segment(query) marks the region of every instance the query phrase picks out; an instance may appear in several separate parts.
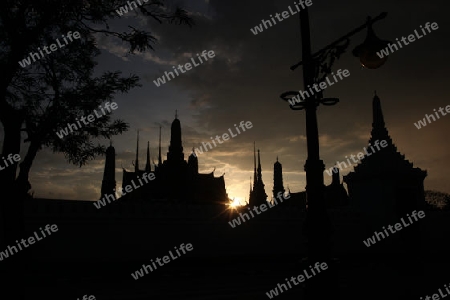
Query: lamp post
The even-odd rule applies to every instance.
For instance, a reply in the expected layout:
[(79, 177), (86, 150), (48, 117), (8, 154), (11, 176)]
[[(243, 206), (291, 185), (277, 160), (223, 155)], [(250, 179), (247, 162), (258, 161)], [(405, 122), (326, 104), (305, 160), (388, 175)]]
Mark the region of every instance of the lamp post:
[[(324, 180), (323, 173), (326, 167), (320, 158), (318, 129), (316, 109), (320, 104), (333, 106), (340, 100), (336, 98), (323, 98), (322, 92), (315, 93), (299, 103), (292, 104), (292, 97), (297, 96), (299, 100), (300, 94), (296, 91), (287, 91), (280, 96), (283, 100), (291, 102), (290, 109), (299, 110), (305, 109), (306, 117), (307, 159), (304, 167), (306, 174), (307, 209), (305, 227), (305, 234), (307, 238), (308, 256), (308, 266), (318, 262), (326, 262), (331, 268), (307, 282), (306, 295), (308, 299), (339, 299), (339, 295), (337, 281), (334, 275), (334, 268), (331, 264), (331, 223), (328, 216), (324, 195)], [(302, 61), (291, 67), (291, 71), (303, 64), (303, 83), (305, 88), (321, 81), (331, 72), (331, 66), (345, 51), (349, 44), (349, 37), (368, 27), (368, 34), (364, 43), (353, 50), (353, 55), (360, 57), (362, 66), (371, 69), (376, 69), (385, 63), (386, 59), (380, 59), (375, 52), (387, 46), (388, 41), (382, 41), (376, 37), (371, 27), (373, 23), (386, 17), (387, 13), (383, 13), (373, 19), (369, 17), (365, 23), (314, 54), (311, 53), (311, 47), (308, 8), (304, 8), (300, 13), (301, 36), (302, 42)], [(320, 78), (320, 73), (324, 74)]]

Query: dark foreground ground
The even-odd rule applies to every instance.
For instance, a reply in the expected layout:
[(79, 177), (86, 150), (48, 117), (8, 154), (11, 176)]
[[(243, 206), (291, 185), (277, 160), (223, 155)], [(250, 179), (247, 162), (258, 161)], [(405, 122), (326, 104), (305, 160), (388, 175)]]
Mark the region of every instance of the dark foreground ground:
[[(133, 279), (130, 274), (140, 267), (139, 262), (127, 263), (61, 263), (57, 265), (47, 263), (27, 265), (20, 274), (14, 275), (15, 279), (21, 282), (10, 289), (11, 296), (3, 299), (76, 299), (86, 295), (95, 295), (96, 299), (260, 299), (270, 299), (265, 293), (275, 288), (278, 283), (284, 283), (284, 278), (299, 275), (306, 266), (294, 257), (283, 256), (278, 258), (242, 259), (213, 259), (205, 260), (187, 259), (179, 263), (175, 262), (137, 280)], [(418, 299), (422, 296), (433, 294), (447, 283), (449, 261), (430, 260), (426, 263), (422, 276), (416, 267), (417, 261), (411, 260), (410, 270), (403, 269), (395, 259), (382, 258), (370, 261), (355, 260), (355, 258), (341, 259), (336, 265), (337, 273), (336, 280), (338, 288), (331, 286), (322, 286), (323, 289), (332, 289), (333, 299)], [(281, 299), (305, 299), (304, 290), (305, 286), (300, 284), (274, 298)], [(413, 294), (413, 289), (419, 292)]]
[[(85, 295), (93, 295), (98, 299), (246, 299), (269, 299), (266, 293), (292, 276), (298, 276), (307, 267), (305, 242), (302, 232), (304, 212), (295, 208), (273, 210), (232, 229), (227, 222), (234, 216), (217, 208), (202, 208), (179, 206), (134, 206), (97, 210), (91, 205), (66, 208), (65, 204), (56, 207), (52, 204), (34, 206), (27, 211), (27, 236), (44, 224), (58, 224), (58, 232), (1, 262), (0, 267), (3, 299), (80, 299)], [(379, 250), (393, 240), (381, 241), (369, 249), (363, 245), (362, 240), (368, 237), (362, 217), (348, 210), (329, 212), (334, 225), (333, 252), (334, 259), (328, 271), (333, 278), (331, 282), (319, 282), (320, 288), (329, 292), (329, 299), (416, 299), (433, 294), (450, 282), (449, 234), (450, 224), (448, 214), (439, 212), (428, 212), (421, 225), (415, 249), (394, 249), (385, 253)], [(163, 256), (180, 243), (193, 243), (194, 250), (136, 280), (130, 275), (154, 258)], [(305, 284), (299, 284), (273, 298), (279, 299), (305, 299)], [(322, 273), (310, 280), (321, 280)]]

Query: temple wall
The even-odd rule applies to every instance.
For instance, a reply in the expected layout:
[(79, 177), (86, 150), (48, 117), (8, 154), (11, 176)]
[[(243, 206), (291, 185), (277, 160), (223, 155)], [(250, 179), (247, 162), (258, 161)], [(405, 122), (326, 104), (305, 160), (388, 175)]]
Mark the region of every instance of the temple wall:
[[(58, 224), (59, 231), (33, 247), (32, 256), (39, 260), (106, 260), (129, 260), (148, 259), (167, 252), (182, 243), (193, 243), (195, 251), (191, 254), (196, 257), (235, 256), (267, 256), (296, 254), (300, 256), (306, 255), (306, 241), (302, 231), (305, 214), (299, 207), (284, 207), (280, 204), (260, 214), (233, 228), (227, 223), (237, 216), (219, 206), (158, 203), (113, 203), (106, 207), (96, 209), (91, 202), (57, 201), (50, 200), (43, 202), (38, 201), (26, 204), (26, 229), (30, 237), (32, 232), (47, 224)], [(367, 231), (368, 223), (362, 214), (350, 209), (337, 209), (328, 211), (334, 227), (333, 245), (335, 255), (358, 254), (364, 246), (362, 241), (374, 234)], [(426, 212), (426, 218), (420, 221), (424, 244), (434, 245), (426, 251), (441, 253), (450, 249), (446, 242), (450, 225), (450, 214), (443, 212)]]

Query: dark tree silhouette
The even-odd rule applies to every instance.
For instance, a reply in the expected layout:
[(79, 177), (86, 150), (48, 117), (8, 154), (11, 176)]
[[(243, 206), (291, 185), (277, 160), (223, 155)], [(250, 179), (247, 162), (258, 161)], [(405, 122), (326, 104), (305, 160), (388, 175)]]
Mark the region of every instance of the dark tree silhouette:
[[(0, 62), (2, 73), (0, 81), (0, 121), (4, 127), (3, 155), (19, 153), (21, 138), (20, 132), (29, 112), (29, 106), (22, 101), (17, 102), (18, 98), (11, 89), (13, 84), (26, 79), (17, 78), (23, 76), (21, 68), (18, 62), (25, 58), (27, 54), (41, 46), (42, 41), (52, 41), (69, 31), (77, 31), (85, 35), (95, 33), (101, 33), (105, 35), (115, 37), (127, 43), (131, 53), (153, 49), (152, 44), (157, 40), (149, 31), (140, 30), (130, 26), (128, 32), (118, 32), (110, 29), (109, 23), (114, 19), (119, 17), (115, 10), (126, 3), (122, 1), (87, 1), (71, 0), (62, 2), (55, 0), (27, 0), (23, 1), (7, 0), (0, 3), (0, 47), (1, 51)], [(161, 23), (165, 22), (191, 25), (195, 23), (182, 8), (177, 7), (173, 9), (165, 6), (164, 1), (154, 1), (149, 1), (138, 8), (142, 14)], [(0, 176), (0, 187), (12, 187), (15, 179), (17, 163), (3, 171)]]
[(449, 210), (450, 208), (450, 194), (432, 190), (426, 190), (425, 193), (425, 199), (428, 204), (433, 207), (439, 209)]
[[(82, 166), (88, 160), (105, 153), (105, 147), (101, 145), (94, 145), (92, 138), (102, 137), (107, 138), (121, 133), (129, 127), (123, 120), (110, 121), (111, 108), (104, 117), (100, 109), (102, 103), (112, 101), (113, 95), (118, 92), (126, 92), (138, 84), (138, 77), (121, 78), (119, 72), (108, 72), (99, 77), (92, 77), (93, 70), (96, 64), (94, 59), (99, 53), (94, 44), (94, 39), (90, 38), (68, 45), (59, 51), (36, 62), (21, 72), (20, 81), (12, 86), (11, 97), (25, 100), (28, 108), (23, 129), (27, 136), (26, 142), (30, 144), (26, 155), (20, 165), (20, 170), (16, 183), (22, 193), (26, 193), (31, 188), (28, 178), (32, 163), (38, 151), (44, 146), (52, 148), (54, 152), (63, 152), (69, 162)], [(61, 139), (55, 132), (65, 128), (69, 122), (79, 127), (78, 122), (82, 126)], [(82, 122), (81, 118), (85, 118), (89, 115), (95, 116), (94, 109), (101, 115), (92, 122)], [(90, 32), (84, 32), (86, 38)]]
[[(116, 92), (126, 92), (137, 84), (138, 77), (121, 78), (119, 72), (108, 72), (97, 78), (91, 78), (95, 65), (92, 59), (98, 49), (95, 39), (97, 33), (116, 38), (128, 44), (130, 53), (152, 50), (156, 38), (147, 30), (142, 30), (129, 26), (127, 31), (121, 32), (110, 29), (112, 20), (121, 17), (115, 12), (119, 7), (128, 4), (124, 1), (108, 0), (80, 1), (76, 0), (60, 1), (56, 0), (6, 0), (0, 2), (0, 68), (2, 72), (0, 79), (0, 121), (3, 127), (4, 135), (2, 156), (20, 153), (22, 130), (27, 133), (25, 141), (30, 142), (30, 148), (20, 167), (20, 173), (16, 181), (17, 162), (0, 172), (0, 188), (4, 191), (8, 190), (14, 193), (7, 198), (0, 201), (0, 217), (3, 216), (4, 232), (21, 227), (10, 223), (13, 219), (21, 225), (22, 195), (29, 189), (28, 176), (33, 161), (38, 151), (45, 145), (56, 151), (64, 152), (69, 161), (81, 165), (94, 156), (100, 154), (102, 149), (91, 142), (91, 137), (108, 137), (126, 130), (126, 124), (119, 120), (111, 123), (110, 116), (104, 117), (78, 131), (62, 141), (56, 139), (55, 132), (59, 126), (63, 127), (82, 115), (89, 115), (98, 104), (111, 99)], [(160, 23), (169, 23), (193, 25), (193, 21), (184, 10), (178, 7), (167, 7), (163, 1), (150, 0), (137, 8), (143, 15)], [(38, 47), (55, 43), (55, 39), (70, 31), (78, 31), (82, 38), (59, 49), (26, 67), (22, 67), (18, 64), (31, 52), (38, 52)]]

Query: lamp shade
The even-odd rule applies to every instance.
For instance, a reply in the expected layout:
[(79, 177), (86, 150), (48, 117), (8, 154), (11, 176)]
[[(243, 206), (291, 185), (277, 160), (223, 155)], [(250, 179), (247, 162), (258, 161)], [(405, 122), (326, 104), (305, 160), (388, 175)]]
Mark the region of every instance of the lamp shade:
[(361, 65), (365, 68), (372, 69), (377, 69), (385, 63), (387, 59), (387, 55), (382, 55), (382, 57), (378, 56), (377, 52), (387, 47), (390, 42), (379, 39), (375, 34), (372, 28), (371, 24), (368, 24), (368, 30), (367, 35), (365, 40), (362, 44), (358, 46), (352, 51), (353, 55), (360, 58)]

